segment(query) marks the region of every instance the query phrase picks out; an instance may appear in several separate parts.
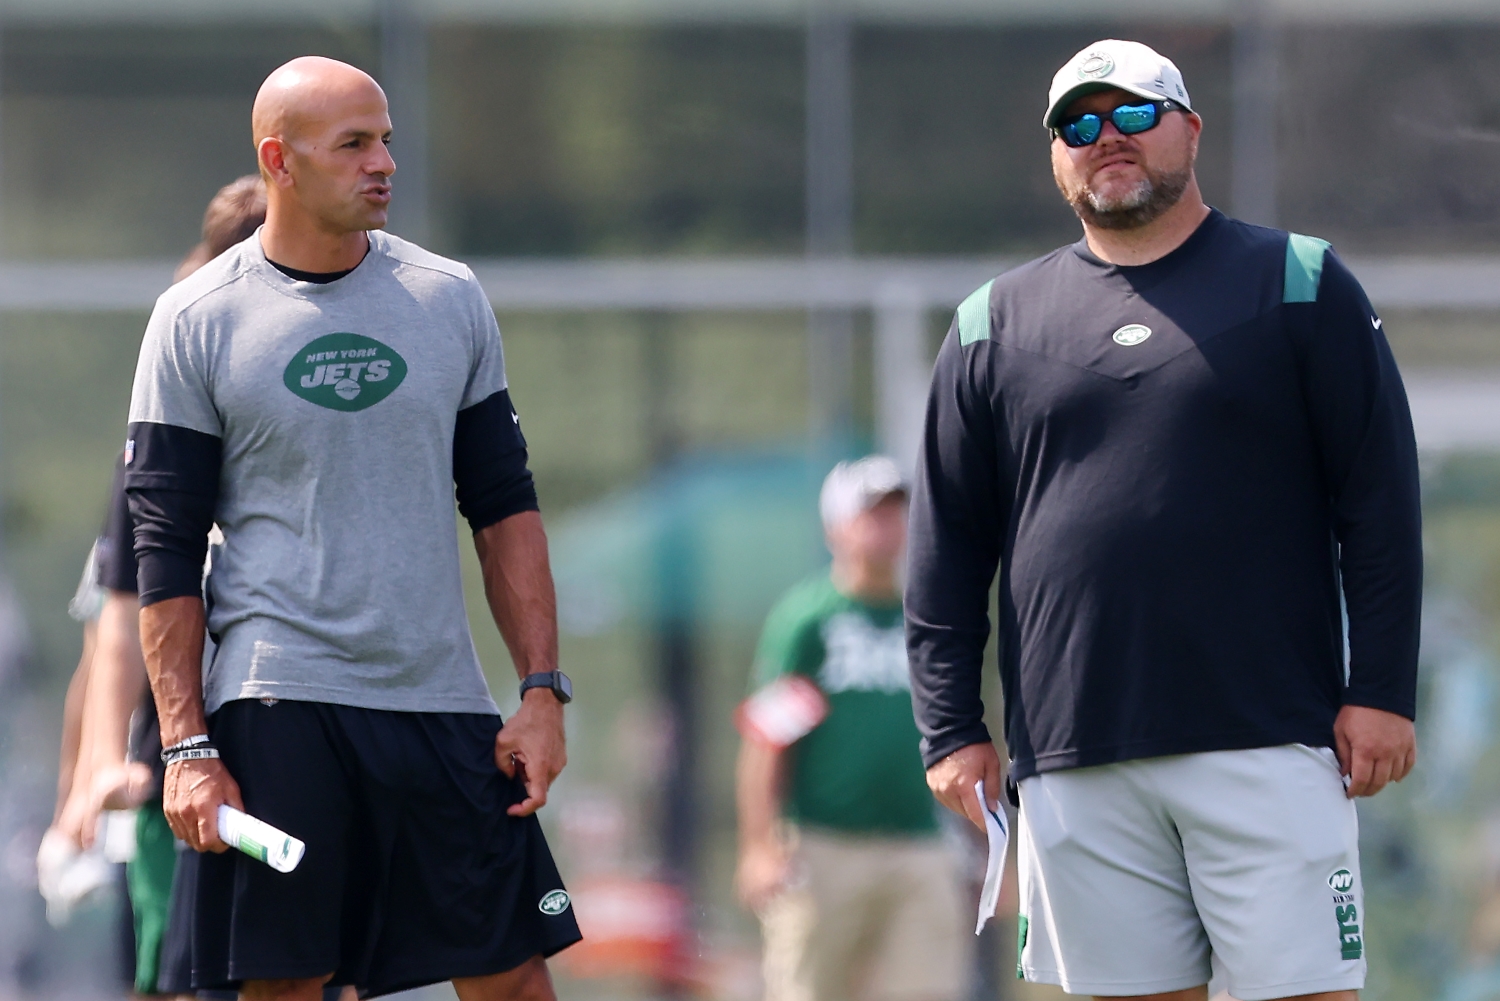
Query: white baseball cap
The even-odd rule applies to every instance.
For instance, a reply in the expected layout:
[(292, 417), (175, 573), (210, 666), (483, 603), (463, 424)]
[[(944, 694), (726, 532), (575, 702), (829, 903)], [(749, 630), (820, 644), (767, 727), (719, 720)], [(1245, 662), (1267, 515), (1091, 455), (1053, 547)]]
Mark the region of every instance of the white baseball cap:
[(1094, 43), (1079, 51), (1054, 75), (1049, 92), (1048, 106), (1042, 125), (1051, 130), (1066, 107), (1078, 97), (1097, 91), (1116, 88), (1150, 100), (1171, 100), (1192, 112), (1190, 101), (1180, 72), (1173, 62), (1142, 43), (1116, 39), (1106, 39)]
[(855, 461), (839, 462), (826, 477), (820, 493), (819, 504), (820, 515), (825, 527), (842, 524), (892, 494), (909, 492), (906, 480), (894, 459), (881, 455), (872, 455)]

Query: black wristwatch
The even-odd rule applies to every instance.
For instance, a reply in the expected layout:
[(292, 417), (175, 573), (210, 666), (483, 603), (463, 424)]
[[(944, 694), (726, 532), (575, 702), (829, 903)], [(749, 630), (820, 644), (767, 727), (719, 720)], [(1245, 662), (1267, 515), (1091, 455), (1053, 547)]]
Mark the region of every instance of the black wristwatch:
[(529, 675), (520, 683), (520, 693), (523, 699), (527, 691), (533, 688), (544, 687), (549, 688), (560, 703), (566, 704), (572, 701), (573, 693), (571, 680), (561, 670), (548, 672), (540, 672)]

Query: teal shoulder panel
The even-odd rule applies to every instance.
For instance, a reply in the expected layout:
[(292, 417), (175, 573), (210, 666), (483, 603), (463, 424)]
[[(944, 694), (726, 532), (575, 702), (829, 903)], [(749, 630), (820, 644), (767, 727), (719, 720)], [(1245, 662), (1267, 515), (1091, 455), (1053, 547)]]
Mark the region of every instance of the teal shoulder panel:
[(1283, 303), (1305, 303), (1316, 302), (1325, 253), (1330, 246), (1329, 241), (1290, 232), (1286, 250)]
[(990, 335), (990, 295), (993, 282), (993, 278), (966, 298), (959, 306), (957, 312), (960, 342), (962, 346), (988, 339)]

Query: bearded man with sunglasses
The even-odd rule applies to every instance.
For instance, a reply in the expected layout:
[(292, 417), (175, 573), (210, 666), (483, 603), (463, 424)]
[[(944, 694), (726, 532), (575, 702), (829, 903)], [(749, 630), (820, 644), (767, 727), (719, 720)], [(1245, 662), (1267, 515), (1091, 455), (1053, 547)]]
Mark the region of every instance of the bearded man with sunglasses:
[(1084, 239), (992, 280), (962, 304), (936, 363), (912, 508), (906, 613), (914, 699), (930, 786), (943, 803), (983, 827), (979, 794), (994, 804), (1003, 768), (982, 720), (981, 664), (997, 567), (1009, 784), (1020, 811), (1020, 975), (1084, 995), (1202, 1001), (1213, 976), (1241, 1001), (1289, 998), (1352, 999), (1365, 980), (1364, 920), (1354, 797), (1372, 795), (1411, 770), (1421, 578), (1420, 518), (1415, 443), (1405, 394), (1379, 319), (1353, 276), (1323, 240), (1234, 221), (1204, 204), (1193, 172), (1202, 122), (1173, 63), (1142, 44), (1108, 39), (1079, 52), (1054, 78), (1045, 117), (1057, 185), (1084, 225)]

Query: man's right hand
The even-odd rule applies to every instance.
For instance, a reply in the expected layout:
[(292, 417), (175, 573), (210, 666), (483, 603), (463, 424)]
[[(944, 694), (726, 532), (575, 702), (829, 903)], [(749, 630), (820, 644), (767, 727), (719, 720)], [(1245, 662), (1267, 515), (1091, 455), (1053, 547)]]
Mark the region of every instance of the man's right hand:
[(940, 803), (959, 815), (967, 818), (982, 831), (986, 830), (983, 810), (973, 788), (983, 778), (989, 808), (997, 810), (1004, 770), (998, 753), (992, 741), (965, 746), (947, 756), (928, 769), (926, 774), (928, 786)]
[(790, 860), (784, 846), (778, 842), (766, 844), (748, 845), (741, 850), (735, 876), (735, 888), (740, 901), (753, 912), (758, 912), (785, 886), (790, 866)]
[(225, 852), (229, 847), (218, 835), (217, 811), (222, 803), (243, 811), (243, 803), (239, 787), (219, 759), (197, 759), (175, 763), (167, 767), (163, 784), (163, 810), (173, 833), (196, 851)]
[[(204, 602), (199, 594), (171, 597), (141, 607), (139, 615), (140, 639), (160, 724), (163, 747), (171, 747), (191, 736), (208, 734), (202, 694), (202, 659), (205, 630)], [(224, 852), (228, 847), (217, 834), (217, 809), (223, 803), (242, 809), (240, 789), (219, 759), (201, 758), (178, 761), (166, 767), (163, 783), (163, 810), (173, 833), (196, 851)]]

